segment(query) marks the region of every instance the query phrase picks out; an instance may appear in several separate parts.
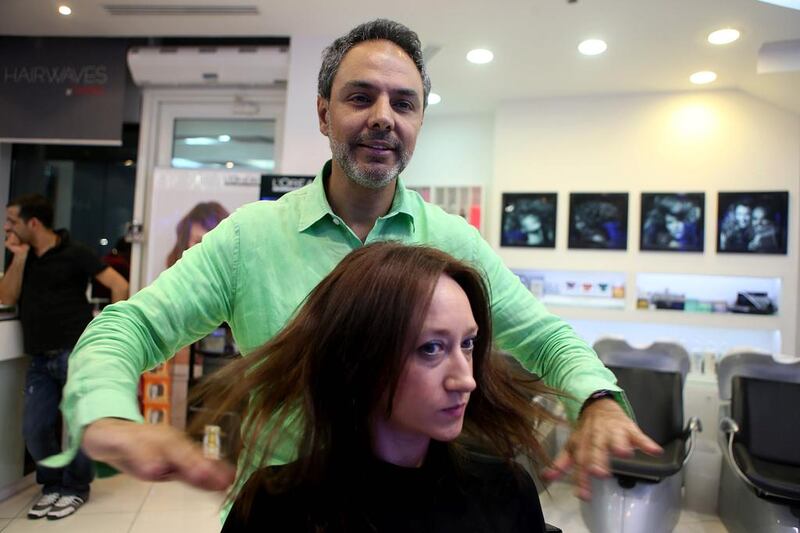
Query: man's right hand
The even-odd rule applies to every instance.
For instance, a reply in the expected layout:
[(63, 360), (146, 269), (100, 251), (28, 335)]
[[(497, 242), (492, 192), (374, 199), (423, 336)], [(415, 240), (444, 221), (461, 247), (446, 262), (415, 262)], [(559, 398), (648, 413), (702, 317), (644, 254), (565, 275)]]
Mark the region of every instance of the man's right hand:
[(5, 242), (5, 247), (16, 256), (21, 256), (24, 260), (30, 248), (29, 244), (23, 243), (21, 242), (15, 233), (7, 232)]
[(123, 472), (143, 480), (152, 481), (179, 480), (204, 490), (226, 490), (235, 478), (235, 470), (228, 462), (205, 458), (199, 446), (188, 438), (185, 434), (170, 426), (142, 424), (126, 420), (111, 418), (104, 418), (96, 421), (87, 426), (82, 441), (82, 449), (92, 459), (104, 462)]

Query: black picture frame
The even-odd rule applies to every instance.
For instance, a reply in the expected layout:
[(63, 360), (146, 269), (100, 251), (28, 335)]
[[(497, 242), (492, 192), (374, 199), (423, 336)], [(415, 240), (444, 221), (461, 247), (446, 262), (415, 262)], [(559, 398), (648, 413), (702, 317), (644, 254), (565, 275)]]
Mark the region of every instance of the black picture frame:
[(717, 253), (771, 254), (787, 255), (789, 192), (785, 191), (759, 191), (755, 192), (718, 192), (717, 231)]
[(502, 198), (501, 247), (548, 248), (555, 248), (557, 212), (557, 193), (537, 193), (503, 193)]
[(661, 193), (641, 193), (640, 251), (697, 252), (704, 252), (705, 194), (701, 192), (691, 193), (665, 192)]
[(579, 249), (627, 250), (628, 224), (628, 193), (570, 193), (568, 248)]

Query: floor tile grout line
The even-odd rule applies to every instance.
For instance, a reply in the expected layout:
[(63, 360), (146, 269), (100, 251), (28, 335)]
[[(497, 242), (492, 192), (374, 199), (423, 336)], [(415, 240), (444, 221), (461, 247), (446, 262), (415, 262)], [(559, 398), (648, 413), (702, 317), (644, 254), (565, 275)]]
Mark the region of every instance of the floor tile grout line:
[(27, 511), (29, 510), (33, 503), (41, 493), (41, 491), (34, 493), (34, 495), (29, 499), (25, 505), (21, 506), (20, 510), (16, 514), (11, 520), (12, 521), (19, 519), (23, 512), (27, 515)]
[[(131, 533), (132, 529), (136, 523), (140, 513), (143, 508), (145, 503), (149, 497), (155, 485), (155, 482), (150, 482), (150, 486), (148, 490), (139, 507), (135, 513), (132, 521), (128, 529), (127, 533)], [(136, 479), (135, 477), (131, 479)]]

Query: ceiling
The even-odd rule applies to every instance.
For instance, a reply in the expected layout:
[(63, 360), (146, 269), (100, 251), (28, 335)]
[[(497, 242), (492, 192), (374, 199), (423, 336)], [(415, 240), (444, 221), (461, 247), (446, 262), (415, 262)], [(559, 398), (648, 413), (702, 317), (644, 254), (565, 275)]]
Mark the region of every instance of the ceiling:
[[(263, 0), (1, 0), (0, 5), (0, 35), (61, 36), (289, 36), (298, 34), (334, 38), (360, 22), (381, 16), (402, 21), (418, 32), (425, 46), (441, 47), (429, 63), (434, 90), (442, 95), (444, 102), (430, 110), (436, 113), (490, 112), (501, 101), (535, 98), (663, 92), (737, 88), (796, 113), (800, 113), (800, 72), (756, 74), (757, 50), (765, 42), (800, 39), (800, 11), (751, 0), (578, 0), (572, 3), (567, 0), (408, 0), (396, 3), (347, 0), (323, 3), (318, 0), (267, 1)], [(211, 6), (234, 7), (243, 14), (143, 15), (111, 15), (105, 6)], [(725, 26), (741, 30), (741, 40), (719, 48), (706, 43), (707, 33)], [(577, 52), (577, 43), (588, 37), (600, 37), (608, 42), (608, 51), (599, 57), (584, 57)], [(495, 61), (485, 66), (466, 63), (466, 51), (478, 47), (490, 48), (495, 54)], [(715, 70), (718, 80), (702, 89), (689, 83), (689, 74), (701, 70)], [(60, 2), (72, 6), (73, 15), (64, 18), (55, 11)]]

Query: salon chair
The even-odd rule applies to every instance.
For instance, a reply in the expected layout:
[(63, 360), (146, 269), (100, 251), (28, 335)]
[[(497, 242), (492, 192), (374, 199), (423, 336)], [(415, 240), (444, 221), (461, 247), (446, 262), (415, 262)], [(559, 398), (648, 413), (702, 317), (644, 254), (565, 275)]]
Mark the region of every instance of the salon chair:
[(800, 531), (800, 358), (766, 355), (750, 352), (729, 354), (721, 360), (718, 368), (720, 404), (719, 443), (723, 453), (723, 460), (719, 496), (719, 514), (724, 525), (732, 533), (756, 532), (793, 533)]
[(683, 469), (692, 453), (696, 432), (701, 430), (699, 420), (693, 417), (684, 428), (683, 421), (683, 388), (690, 364), (689, 355), (683, 347), (674, 342), (656, 342), (644, 348), (634, 348), (621, 339), (601, 339), (595, 343), (594, 348), (600, 358), (616, 376), (619, 384), (625, 391), (639, 425), (643, 431), (661, 445), (665, 453), (652, 457), (637, 451), (631, 458), (614, 458), (611, 462), (612, 477), (602, 479), (592, 479), (592, 501), (581, 503), (581, 514), (586, 525), (594, 533), (667, 533), (674, 529), (680, 516), (682, 495)]

